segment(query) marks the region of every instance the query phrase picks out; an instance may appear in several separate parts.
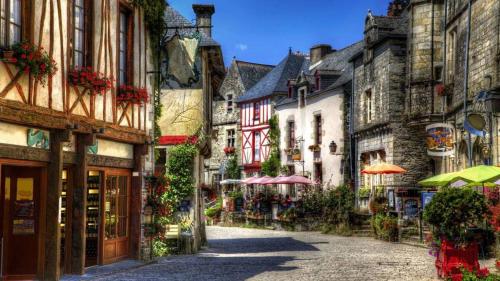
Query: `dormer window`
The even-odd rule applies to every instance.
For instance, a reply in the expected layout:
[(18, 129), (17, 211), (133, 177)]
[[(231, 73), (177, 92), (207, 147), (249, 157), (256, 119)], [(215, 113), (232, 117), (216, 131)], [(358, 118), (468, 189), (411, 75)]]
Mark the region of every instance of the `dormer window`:
[(321, 90), (320, 86), (321, 80), (320, 76), (318, 75), (317, 74), (315, 81), (315, 89), (317, 90)]

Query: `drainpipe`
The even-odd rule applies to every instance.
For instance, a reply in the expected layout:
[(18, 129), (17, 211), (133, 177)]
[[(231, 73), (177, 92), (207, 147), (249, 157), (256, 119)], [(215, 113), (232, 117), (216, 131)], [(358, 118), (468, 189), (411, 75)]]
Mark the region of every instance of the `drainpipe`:
[[(443, 26), (445, 27), (443, 31), (444, 32), (443, 39), (444, 37), (442, 50), (443, 52), (443, 59), (442, 63), (443, 67), (442, 72), (442, 80), (443, 86), (446, 86), (447, 80), (447, 62), (446, 64), (447, 56), (447, 33), (446, 26), (448, 15), (448, 0), (445, 0), (444, 5), (444, 11), (445, 9), (444, 17), (444, 22)], [(442, 100), (442, 123), (445, 123), (446, 119), (446, 112), (447, 100), (448, 98), (446, 94), (444, 94)], [(447, 161), (445, 161), (445, 156), (443, 156), (443, 161), (442, 161), (444, 168), (444, 172), (447, 173), (448, 171), (448, 164), (443, 164)]]
[[(356, 146), (354, 134), (354, 111), (355, 79), (355, 63), (353, 60), (352, 65), (352, 83), (351, 87), (350, 106), (349, 110), (350, 120), (349, 132), (350, 136), (350, 156), (351, 160), (350, 167), (351, 179), (353, 183), (355, 192), (356, 188)], [(356, 205), (358, 205), (358, 200), (356, 200)]]
[(430, 67), (431, 67), (430, 71), (431, 79), (431, 114), (434, 114), (435, 104), (434, 106), (435, 100), (435, 88), (434, 90), (435, 83), (434, 78), (435, 80), (434, 69), (434, 38), (435, 30), (434, 32), (435, 14), (435, 5), (434, 0), (432, 0), (431, 3), (432, 8), (431, 15), (431, 63)]
[[(470, 43), (471, 21), (471, 10), (472, 0), (468, 0), (468, 7), (467, 28), (466, 45), (465, 52), (464, 83), (464, 123), (467, 116), (468, 104), (468, 92), (469, 82), (468, 84), (469, 76), (469, 53)], [(468, 133), (468, 164), (470, 168), (472, 165), (472, 140), (471, 135), (472, 134)]]

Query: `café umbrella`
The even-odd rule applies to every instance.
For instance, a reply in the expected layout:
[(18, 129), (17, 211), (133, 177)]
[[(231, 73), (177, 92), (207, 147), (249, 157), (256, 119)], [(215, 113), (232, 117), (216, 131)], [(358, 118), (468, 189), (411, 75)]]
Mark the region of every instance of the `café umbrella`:
[[(375, 164), (367, 167), (360, 172), (363, 174), (377, 175), (392, 174), (402, 174), (406, 172), (406, 170), (398, 166), (393, 164), (383, 163), (378, 163), (380, 164)], [(375, 193), (374, 186), (371, 187), (371, 191), (372, 197)]]
[(450, 173), (434, 176), (419, 182), (420, 185), (425, 186), (445, 186), (449, 185), (453, 187), (472, 186), (476, 185), (483, 186), (491, 185), (492, 182), (496, 184), (500, 183), (500, 167), (483, 165), (479, 165), (474, 167), (468, 168), (461, 171)]

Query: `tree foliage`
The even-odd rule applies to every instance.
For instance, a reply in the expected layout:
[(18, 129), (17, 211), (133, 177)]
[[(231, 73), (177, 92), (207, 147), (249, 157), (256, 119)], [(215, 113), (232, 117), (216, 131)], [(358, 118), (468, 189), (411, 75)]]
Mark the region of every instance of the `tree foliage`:
[(270, 154), (269, 159), (263, 162), (261, 170), (265, 175), (275, 177), (279, 175), (281, 169), (280, 152), (280, 144), (279, 146), (280, 138), (279, 121), (277, 115), (274, 115), (269, 121), (270, 129), (269, 133), (270, 145)]
[(469, 188), (458, 189), (454, 188), (449, 188), (437, 193), (426, 207), (423, 216), (424, 220), (434, 227), (433, 234), (436, 239), (443, 238), (447, 239), (455, 243), (460, 244), (467, 243), (473, 238), (467, 230), (470, 228), (480, 226), (489, 215), (489, 210), (485, 196)]
[(226, 170), (227, 175), (229, 179), (240, 179), (241, 177), (241, 171), (239, 166), (238, 161), (236, 154), (234, 154), (228, 157), (228, 162)]

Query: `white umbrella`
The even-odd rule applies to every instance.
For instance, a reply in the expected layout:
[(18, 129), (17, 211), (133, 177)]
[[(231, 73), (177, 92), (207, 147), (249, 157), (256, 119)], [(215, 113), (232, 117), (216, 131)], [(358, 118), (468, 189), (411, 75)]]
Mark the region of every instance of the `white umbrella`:
[(241, 182), (241, 180), (235, 179), (226, 179), (220, 182), (221, 186), (222, 185), (237, 184), (240, 184)]

